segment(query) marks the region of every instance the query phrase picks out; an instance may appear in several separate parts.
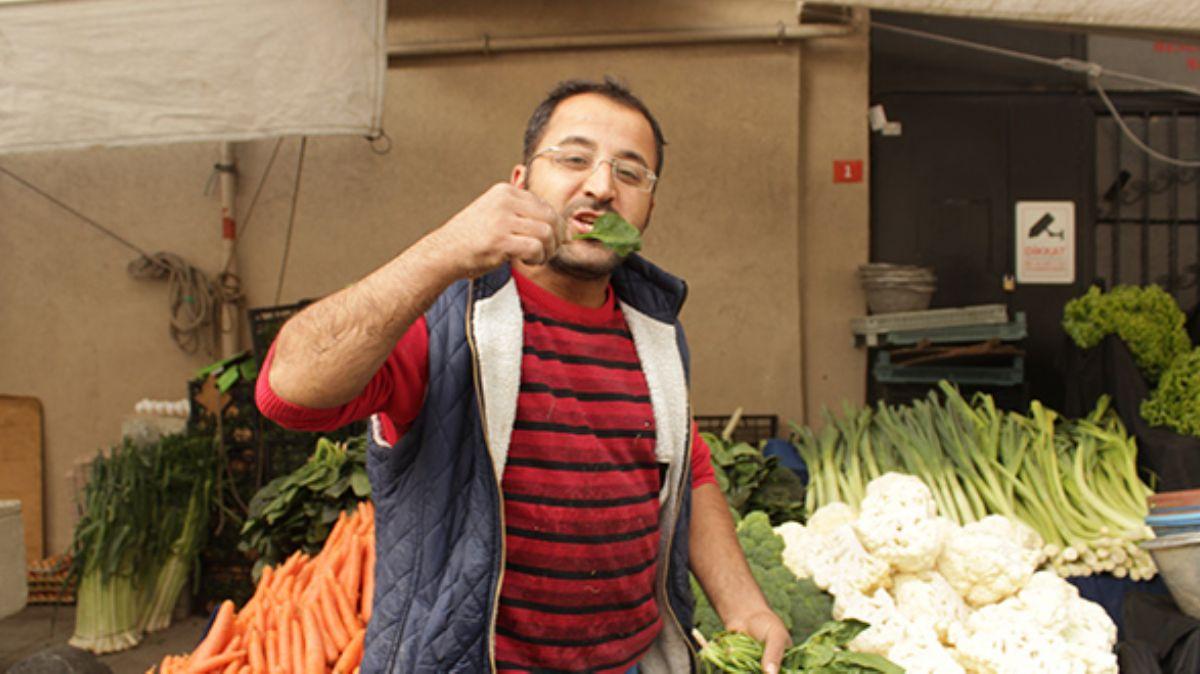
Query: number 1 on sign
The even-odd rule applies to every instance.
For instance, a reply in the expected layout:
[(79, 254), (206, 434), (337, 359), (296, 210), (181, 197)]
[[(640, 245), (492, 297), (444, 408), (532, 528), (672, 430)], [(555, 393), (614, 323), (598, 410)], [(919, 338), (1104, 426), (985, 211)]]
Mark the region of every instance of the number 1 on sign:
[(863, 173), (863, 164), (862, 160), (834, 160), (834, 183), (856, 183), (862, 181)]

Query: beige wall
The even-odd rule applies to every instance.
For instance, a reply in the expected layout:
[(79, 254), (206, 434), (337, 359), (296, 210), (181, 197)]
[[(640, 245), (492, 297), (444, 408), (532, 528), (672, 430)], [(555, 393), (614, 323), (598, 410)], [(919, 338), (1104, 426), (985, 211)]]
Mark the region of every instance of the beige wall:
[[(329, 293), (380, 265), (508, 173), (519, 158), (521, 133), (528, 113), (549, 87), (561, 77), (616, 75), (627, 81), (658, 115), (670, 144), (645, 251), (648, 257), (689, 281), (691, 293), (683, 315), (693, 351), (695, 413), (724, 414), (737, 406), (799, 420), (825, 401), (862, 398), (863, 356), (849, 347), (847, 321), (862, 305), (853, 285), (853, 267), (866, 258), (866, 184), (834, 187), (828, 183), (830, 157), (866, 157), (866, 44), (862, 38), (837, 38), (804, 44), (715, 45), (459, 57), (392, 62), (384, 123), (395, 147), (382, 157), (357, 138), (310, 138), (281, 303)], [(45, 405), (48, 547), (59, 552), (69, 543), (73, 518), (67, 474), (75, 460), (116, 439), (122, 419), (140, 397), (182, 398), (186, 377), (211, 358), (181, 354), (167, 337), (165, 286), (129, 280), (123, 267), (133, 254), (0, 175), (0, 300), (6, 315), (0, 326), (0, 392), (38, 396)], [(170, 250), (211, 272), (220, 263), (218, 200), (202, 193), (216, 153), (210, 144), (3, 157), (0, 162), (150, 251)], [(767, 26), (793, 20), (793, 2), (663, 2), (642, 13), (640, 3), (482, 2), (394, 2), (389, 40), (393, 43), (478, 36), (729, 26)], [(299, 141), (287, 138), (240, 246), (244, 284), (251, 307), (274, 304)], [(267, 141), (238, 145), (244, 209), (274, 144)]]

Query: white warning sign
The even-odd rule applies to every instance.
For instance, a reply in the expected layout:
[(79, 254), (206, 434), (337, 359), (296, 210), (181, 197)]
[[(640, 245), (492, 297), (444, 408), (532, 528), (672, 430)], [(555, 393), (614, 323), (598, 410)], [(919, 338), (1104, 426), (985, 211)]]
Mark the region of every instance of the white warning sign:
[(1016, 224), (1016, 276), (1018, 284), (1073, 284), (1075, 280), (1075, 230), (1075, 204), (1071, 201), (1021, 201), (1016, 204), (1015, 220)]

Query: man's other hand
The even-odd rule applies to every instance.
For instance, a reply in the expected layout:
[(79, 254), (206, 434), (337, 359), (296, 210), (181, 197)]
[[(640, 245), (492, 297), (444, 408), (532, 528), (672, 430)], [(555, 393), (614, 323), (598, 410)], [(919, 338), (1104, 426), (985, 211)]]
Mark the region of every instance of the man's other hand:
[(742, 632), (764, 644), (764, 653), (761, 661), (762, 669), (765, 674), (777, 674), (780, 670), (783, 654), (791, 644), (791, 638), (783, 621), (773, 611), (765, 610), (750, 614), (746, 617), (730, 621), (726, 626), (730, 630)]

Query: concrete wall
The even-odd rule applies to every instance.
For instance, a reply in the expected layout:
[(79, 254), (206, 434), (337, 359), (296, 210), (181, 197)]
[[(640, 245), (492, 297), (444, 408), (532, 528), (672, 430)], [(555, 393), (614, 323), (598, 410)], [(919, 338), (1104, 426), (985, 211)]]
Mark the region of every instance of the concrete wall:
[[(684, 314), (693, 351), (695, 413), (724, 414), (736, 407), (800, 421), (824, 403), (863, 398), (863, 355), (850, 347), (847, 318), (862, 312), (852, 270), (867, 257), (867, 184), (831, 185), (831, 158), (866, 158), (867, 48), (864, 36), (789, 44), (683, 46), (395, 60), (389, 70), (385, 125), (394, 149), (380, 157), (358, 138), (313, 138), (308, 143), (288, 265), (278, 303), (322, 295), (353, 281), (441, 223), (495, 181), (504, 180), (519, 157), (521, 132), (529, 112), (555, 80), (616, 74), (641, 95), (662, 122), (670, 146), (645, 249), (647, 257), (687, 279), (692, 290)], [(46, 406), (47, 548), (61, 552), (69, 542), (74, 519), (68, 473), (75, 461), (118, 438), (121, 421), (140, 397), (182, 398), (189, 374), (212, 358), (181, 353), (166, 336), (165, 286), (128, 279), (123, 267), (134, 254), (0, 175), (0, 302), (6, 314), (0, 325), (0, 392), (38, 396)], [(220, 261), (219, 200), (202, 192), (217, 151), (208, 144), (3, 157), (0, 162), (149, 251), (176, 251), (204, 270), (215, 271)], [(389, 35), (390, 43), (479, 37), (723, 26), (769, 26), (794, 20), (794, 3), (679, 0), (646, 6), (640, 3), (522, 2), (502, 4), (464, 1), (393, 3)], [(299, 141), (286, 138), (240, 245), (243, 284), (251, 307), (275, 304)], [(243, 214), (275, 141), (238, 145)]]

